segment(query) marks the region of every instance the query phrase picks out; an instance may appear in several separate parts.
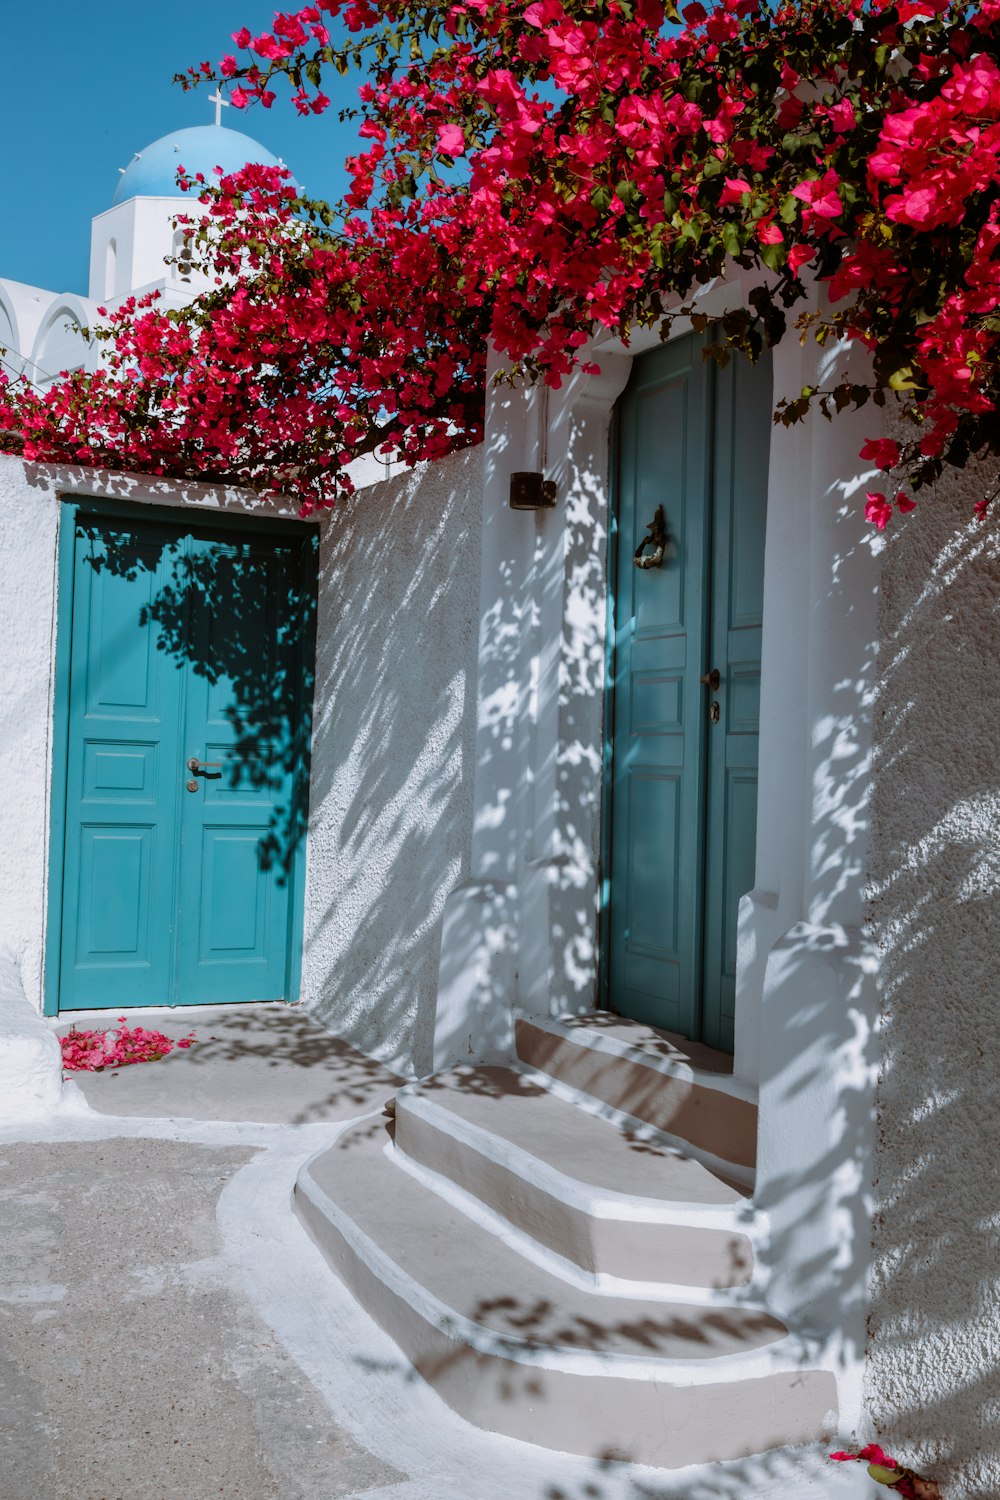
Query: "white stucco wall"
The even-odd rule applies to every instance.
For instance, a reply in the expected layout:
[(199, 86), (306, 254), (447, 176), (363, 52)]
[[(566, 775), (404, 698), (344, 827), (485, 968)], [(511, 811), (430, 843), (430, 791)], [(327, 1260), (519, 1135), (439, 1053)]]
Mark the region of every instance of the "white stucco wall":
[(482, 519), (482, 448), (474, 448), (361, 490), (323, 522), (303, 989), (303, 996), (327, 1024), (360, 1048), (404, 1072), (430, 1070), (442, 921), (446, 898), (467, 872), (472, 831), (472, 775)]
[(56, 572), (57, 502), (49, 484), (36, 472), (16, 459), (0, 457), (0, 635), (5, 645), (0, 657), (0, 835), (0, 954), (9, 955), (20, 964), (26, 996), (40, 1007), (47, 857)]
[(1000, 1291), (998, 1285), (1000, 1118), (996, 1064), (1000, 1045), (1000, 713), (995, 677), (1000, 648), (1000, 539), (994, 514), (982, 527), (971, 516), (974, 502), (996, 478), (952, 475), (919, 499), (918, 511), (887, 533), (881, 604), (871, 863), (871, 923), (881, 951), (883, 1018), (876, 1154), (875, 1259), (866, 1398), (871, 1419), (889, 1449), (940, 1481), (950, 1500), (1000, 1494)]

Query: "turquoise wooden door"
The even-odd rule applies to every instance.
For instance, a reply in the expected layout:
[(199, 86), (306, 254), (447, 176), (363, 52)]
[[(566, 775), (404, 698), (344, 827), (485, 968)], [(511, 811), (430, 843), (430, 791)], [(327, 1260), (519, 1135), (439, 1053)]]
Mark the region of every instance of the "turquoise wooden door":
[[(624, 1015), (726, 1048), (732, 1048), (738, 903), (753, 884), (764, 526), (771, 405), (770, 367), (735, 363), (720, 373), (701, 359), (701, 340), (693, 335), (637, 360), (617, 414), (617, 492), (612, 534), (613, 657), (604, 971), (610, 1008)], [(631, 561), (659, 504), (663, 506), (670, 539), (661, 567), (638, 570)], [(715, 667), (721, 676), (716, 692), (699, 680)]]
[(51, 954), (60, 1010), (288, 998), (294, 978), (302, 894), (302, 842), (307, 811), (315, 585), (314, 536), (302, 529), (241, 531), (162, 519), (102, 516), (80, 512), (66, 516), (63, 590), (71, 595), (64, 662), (65, 790), (53, 844), (62, 855)]

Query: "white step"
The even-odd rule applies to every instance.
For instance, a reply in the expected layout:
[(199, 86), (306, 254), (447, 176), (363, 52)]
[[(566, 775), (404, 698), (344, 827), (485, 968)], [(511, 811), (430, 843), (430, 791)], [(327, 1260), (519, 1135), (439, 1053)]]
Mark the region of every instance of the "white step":
[(590, 1275), (608, 1291), (619, 1281), (707, 1288), (744, 1287), (753, 1273), (753, 1250), (747, 1232), (754, 1215), (745, 1194), (701, 1164), (654, 1137), (628, 1137), (612, 1125), (544, 1089), (533, 1077), (511, 1069), (465, 1067), (403, 1088), (397, 1096), (395, 1146), (404, 1156), (455, 1184), (525, 1235)]
[(296, 1184), (295, 1206), (325, 1255), (372, 1317), (393, 1337), (414, 1367), (458, 1413), (482, 1427), (557, 1450), (670, 1467), (736, 1457), (827, 1435), (835, 1429), (836, 1391), (833, 1374), (811, 1367), (817, 1353), (765, 1310), (604, 1295), (584, 1289), (526, 1258), (398, 1166), (383, 1123), (368, 1120), (353, 1128), (303, 1169)]
[(606, 1012), (556, 1019), (518, 1019), (515, 1028), (517, 1057), (522, 1063), (697, 1150), (708, 1161), (732, 1168), (744, 1179), (751, 1181), (756, 1160), (757, 1107), (751, 1091), (730, 1076), (731, 1060), (726, 1055)]

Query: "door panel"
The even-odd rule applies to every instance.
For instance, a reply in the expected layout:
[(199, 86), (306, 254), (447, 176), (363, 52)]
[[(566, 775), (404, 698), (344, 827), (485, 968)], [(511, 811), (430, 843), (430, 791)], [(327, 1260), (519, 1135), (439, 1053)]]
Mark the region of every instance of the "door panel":
[[(699, 918), (703, 833), (699, 814), (703, 724), (697, 678), (705, 640), (706, 489), (708, 481), (709, 385), (698, 341), (687, 338), (636, 362), (635, 375), (621, 404), (614, 677), (614, 745), (611, 832), (615, 860), (610, 899), (612, 939), (608, 978), (615, 1008), (632, 1017), (678, 1031), (696, 1025), (701, 963)], [(661, 568), (644, 570), (632, 567), (632, 557), (659, 505), (663, 504), (671, 542)]]
[(77, 1008), (122, 1007), (140, 990), (151, 997), (147, 1003), (167, 1003), (170, 993), (173, 937), (172, 922), (153, 915), (170, 912), (174, 887), (172, 848), (179, 787), (170, 760), (182, 708), (182, 679), (177, 669), (166, 669), (155, 627), (140, 629), (137, 623), (171, 575), (177, 550), (169, 533), (154, 526), (102, 525), (82, 519), (74, 532), (74, 580), (69, 707), (71, 729), (67, 769), (67, 831), (63, 877), (66, 930), (63, 936), (60, 987)]
[[(617, 413), (618, 481), (613, 553), (614, 648), (610, 803), (610, 882), (605, 963), (609, 1004), (623, 1015), (732, 1049), (738, 905), (754, 878), (764, 530), (771, 406), (770, 368), (735, 362), (719, 373), (702, 360), (702, 340), (692, 336), (638, 359)], [(659, 503), (664, 506), (670, 541), (661, 567), (639, 571), (631, 560)], [(716, 695), (698, 681), (713, 666), (723, 679)], [(718, 723), (709, 722), (712, 699), (718, 701)]]
[(315, 543), (313, 535), (254, 534), (145, 520), (122, 522), (80, 514), (74, 528), (66, 805), (61, 918), (60, 1009), (287, 998), (293, 926), (301, 907), (300, 848), (307, 804)]
[(740, 899), (754, 886), (757, 809), (757, 781), (765, 523), (772, 402), (771, 362), (767, 357), (753, 367), (739, 358), (718, 374), (715, 406), (710, 660), (723, 674), (719, 695), (721, 718), (709, 735), (708, 751), (703, 993), (701, 1039), (715, 1047), (732, 1051), (734, 1035), (738, 911)]
[(194, 757), (209, 764), (195, 792), (182, 800), (180, 887), (198, 911), (197, 929), (186, 933), (178, 955), (180, 992), (193, 996), (210, 994), (219, 999), (237, 998), (251, 984), (258, 999), (280, 998), (285, 992), (284, 953), (289, 917), (289, 886), (273, 847), (298, 769), (288, 759), (298, 686), (297, 651), (287, 604), (292, 595), (294, 558), (289, 548), (264, 545), (252, 540), (224, 546), (213, 540), (194, 538), (188, 567), (199, 597), (212, 605), (195, 611), (190, 624), (194, 671), (189, 675), (184, 760)]

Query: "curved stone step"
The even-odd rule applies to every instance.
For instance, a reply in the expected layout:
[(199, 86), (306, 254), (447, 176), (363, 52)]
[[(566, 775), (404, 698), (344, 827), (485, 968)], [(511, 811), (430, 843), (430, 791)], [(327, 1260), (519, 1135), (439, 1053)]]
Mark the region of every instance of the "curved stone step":
[(602, 1296), (563, 1280), (524, 1258), (394, 1164), (383, 1121), (367, 1121), (353, 1128), (301, 1170), (295, 1189), (295, 1206), (327, 1258), (372, 1317), (394, 1338), (409, 1361), (455, 1411), (481, 1427), (557, 1450), (670, 1467), (734, 1457), (827, 1436), (835, 1427), (836, 1389), (833, 1374), (809, 1367), (809, 1354), (777, 1319), (758, 1309)]
[(594, 1277), (705, 1288), (731, 1288), (748, 1284), (753, 1270), (753, 1247), (745, 1229), (752, 1211), (745, 1196), (700, 1163), (655, 1140), (627, 1136), (605, 1120), (585, 1112), (542, 1088), (534, 1078), (505, 1067), (462, 1068), (404, 1087), (396, 1097), (396, 1148), (410, 1159), (450, 1180), (532, 1239)]
[(517, 1019), (514, 1029), (517, 1058), (528, 1066), (696, 1148), (720, 1165), (730, 1164), (749, 1180), (756, 1163), (757, 1107), (748, 1090), (724, 1071), (725, 1055), (608, 1013), (596, 1013), (586, 1016), (555, 1019)]

